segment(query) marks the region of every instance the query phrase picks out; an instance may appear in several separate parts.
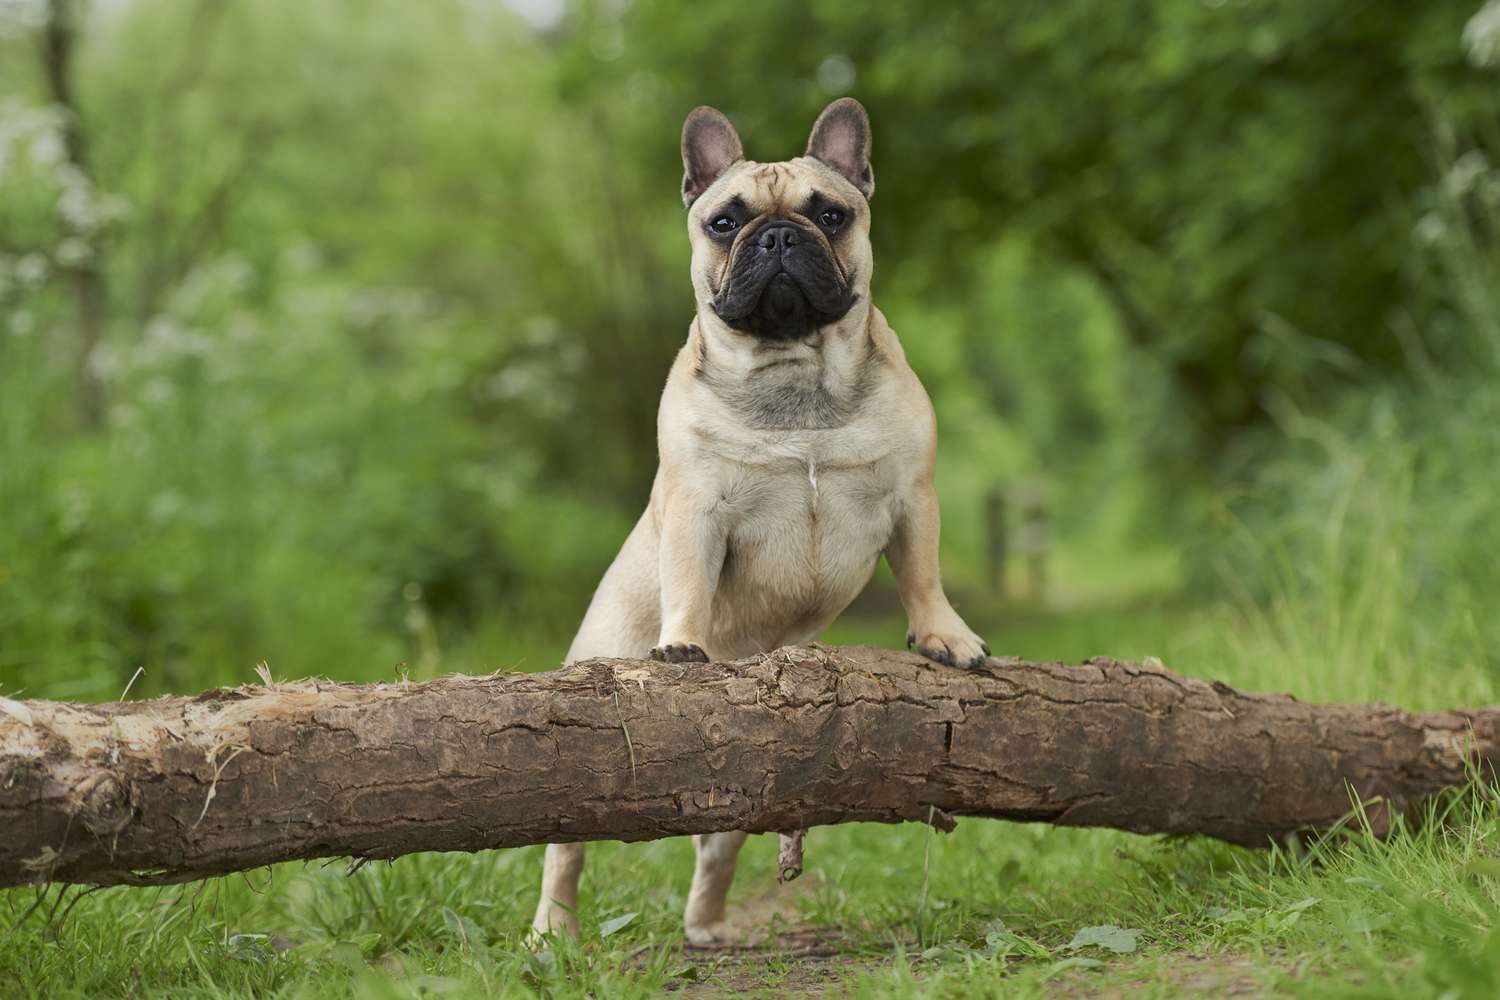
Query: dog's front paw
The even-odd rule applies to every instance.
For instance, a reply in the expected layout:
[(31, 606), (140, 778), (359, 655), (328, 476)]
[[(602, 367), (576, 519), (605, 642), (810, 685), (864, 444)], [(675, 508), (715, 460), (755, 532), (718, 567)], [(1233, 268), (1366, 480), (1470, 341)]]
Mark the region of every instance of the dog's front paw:
[(676, 663), (681, 662), (696, 662), (705, 663), (709, 662), (709, 657), (702, 647), (693, 643), (667, 643), (654, 647), (650, 652), (650, 658), (655, 661)]
[(941, 664), (972, 669), (983, 666), (990, 654), (990, 647), (953, 612), (950, 621), (935, 625), (919, 626), (914, 623), (906, 637), (908, 648), (915, 648), (922, 656)]

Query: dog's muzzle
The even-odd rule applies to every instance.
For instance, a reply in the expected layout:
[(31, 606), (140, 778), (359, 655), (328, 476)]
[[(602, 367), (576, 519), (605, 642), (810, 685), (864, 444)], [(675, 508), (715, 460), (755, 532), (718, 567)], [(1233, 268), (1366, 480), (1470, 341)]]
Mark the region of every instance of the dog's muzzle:
[(853, 305), (855, 297), (819, 235), (792, 221), (773, 221), (745, 235), (735, 249), (730, 274), (713, 303), (715, 311), (730, 327), (761, 338), (790, 340), (800, 339), (843, 317)]

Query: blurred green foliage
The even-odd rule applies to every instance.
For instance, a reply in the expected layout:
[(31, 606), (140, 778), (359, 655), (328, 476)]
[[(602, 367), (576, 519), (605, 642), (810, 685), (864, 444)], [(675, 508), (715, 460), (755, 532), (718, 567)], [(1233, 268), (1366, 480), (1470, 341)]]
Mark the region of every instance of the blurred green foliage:
[[(695, 103), (716, 103), (736, 121), (752, 158), (796, 155), (820, 106), (844, 92), (861, 97), (875, 121), (877, 296), (939, 407), (946, 574), (961, 592), (983, 579), (983, 497), (999, 484), (1038, 481), (1052, 496), (1062, 599), (1137, 592), (1180, 582), (1159, 554), (1177, 557), (1196, 594), (1227, 594), (1247, 633), (1396, 672), (1427, 656), (1492, 667), (1497, 627), (1477, 611), (1500, 594), (1492, 495), (1496, 455), (1500, 177), (1491, 161), (1500, 97), (1494, 24), (1472, 0), (1408, 3), (1144, 0), (883, 8), (776, 0), (750, 8), (680, 3), (135, 0), (89, 5), (24, 0), (0, 6), (0, 690), (110, 698), (144, 664), (139, 693), (244, 679), (262, 658), (280, 675), (549, 666), (643, 500), (653, 471), (655, 398), (692, 312), (678, 184), (677, 128)], [(93, 287), (105, 303), (95, 346), (83, 302)], [(46, 43), (60, 29), (75, 44), (62, 62)]]

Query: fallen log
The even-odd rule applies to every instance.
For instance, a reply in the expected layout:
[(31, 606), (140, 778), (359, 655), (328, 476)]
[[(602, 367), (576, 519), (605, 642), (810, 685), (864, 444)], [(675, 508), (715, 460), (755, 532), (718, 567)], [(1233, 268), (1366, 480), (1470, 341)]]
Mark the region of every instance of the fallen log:
[(365, 685), (307, 681), (212, 691), (202, 695), (96, 705), (0, 701), (0, 887), (43, 881), (138, 885), (182, 881), (289, 860), (336, 856), (391, 858), (415, 851), (474, 850), (585, 839), (641, 840), (722, 830), (789, 831), (848, 821), (952, 823), (952, 816), (980, 816), (1149, 832), (1201, 833), (1248, 846), (1346, 821), (1356, 795), (1379, 833), (1398, 812), (1493, 765), (1500, 749), (1500, 708), (1418, 715), (1379, 706), (1312, 705), (1176, 675), (1160, 668), (1097, 658), (1077, 667), (996, 658), (978, 672), (941, 667), (907, 653), (862, 647), (792, 648), (734, 663), (678, 664), (592, 659), (555, 672)]

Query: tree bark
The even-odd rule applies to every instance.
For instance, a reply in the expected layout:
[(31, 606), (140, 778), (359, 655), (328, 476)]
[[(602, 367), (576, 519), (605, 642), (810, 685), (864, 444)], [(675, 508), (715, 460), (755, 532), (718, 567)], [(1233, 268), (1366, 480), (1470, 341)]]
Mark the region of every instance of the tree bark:
[(1416, 715), (1381, 706), (1312, 706), (1281, 695), (1249, 694), (1148, 666), (1097, 658), (1077, 667), (994, 658), (979, 672), (937, 666), (910, 654), (863, 647), (789, 648), (735, 663), (679, 664), (591, 659), (556, 672), (366, 685), (306, 681), (106, 705), (0, 701), (0, 887), (40, 881), (146, 884), (189, 880), (289, 860), (336, 856), (391, 858), (415, 851), (483, 849), (587, 839), (643, 840), (724, 830), (787, 831), (847, 821), (934, 821), (965, 815), (1150, 832), (1199, 833), (1250, 846), (1347, 821), (1356, 794), (1377, 832), (1387, 832), (1393, 815), (1492, 766), (1500, 746), (1500, 708)]

